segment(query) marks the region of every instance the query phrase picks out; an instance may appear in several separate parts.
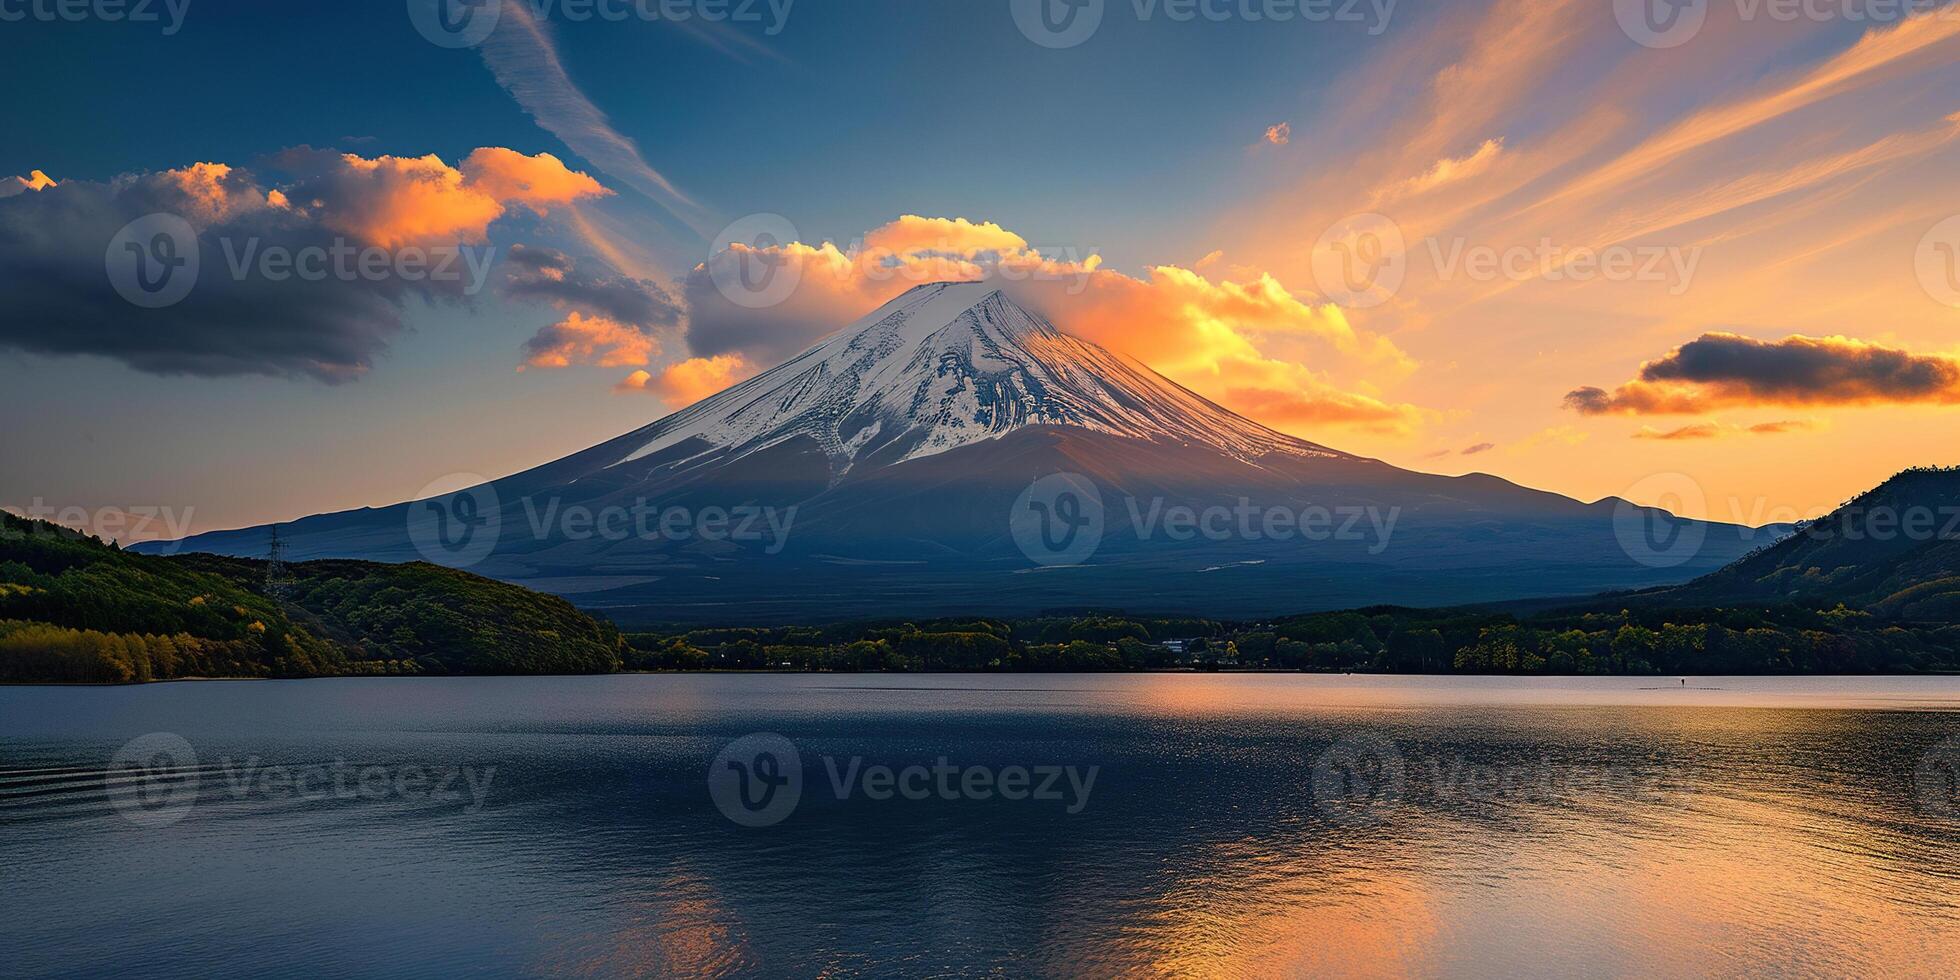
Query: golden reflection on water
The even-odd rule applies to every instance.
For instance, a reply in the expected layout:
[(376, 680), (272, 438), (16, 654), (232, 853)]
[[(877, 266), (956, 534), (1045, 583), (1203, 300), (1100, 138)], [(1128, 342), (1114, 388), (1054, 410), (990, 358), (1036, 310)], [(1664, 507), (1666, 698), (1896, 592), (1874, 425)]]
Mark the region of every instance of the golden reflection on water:
[(1188, 877), (1159, 899), (1159, 911), (1148, 921), (1148, 973), (1175, 976), (1304, 976), (1395, 977), (1418, 974), (1431, 962), (1435, 940), (1443, 928), (1435, 895), (1421, 878), (1389, 872), (1333, 872), (1317, 862), (1265, 862), (1256, 858), (1223, 864), (1214, 871)]
[(712, 880), (686, 871), (676, 871), (642, 893), (634, 892), (610, 902), (578, 920), (585, 925), (560, 937), (534, 972), (546, 975), (592, 977), (724, 976), (754, 965), (742, 928), (729, 907), (714, 893)]
[[(1830, 714), (1782, 710), (1629, 711), (1591, 712), (1570, 726), (1596, 734), (1624, 725), (1641, 740), (1691, 749), (1630, 796), (1613, 799), (1528, 798), (1499, 802), (1494, 820), (1472, 818), (1424, 795), (1426, 777), (1410, 766), (1411, 795), (1365, 827), (1324, 827), (1277, 839), (1235, 841), (1199, 856), (1154, 898), (1152, 912), (1133, 938), (1137, 962), (1115, 971), (1177, 976), (1389, 977), (1435, 975), (1581, 975), (1609, 971), (1643, 976), (1790, 975), (1960, 976), (1960, 856), (1951, 836), (1929, 838), (1897, 796), (1835, 766), (1841, 759), (1805, 757), (1820, 743), (1859, 738), (1858, 724)], [(1249, 707), (1231, 688), (1150, 685), (1146, 695), (1179, 714), (1229, 712)], [(1338, 700), (1344, 708), (1374, 707), (1366, 689)]]

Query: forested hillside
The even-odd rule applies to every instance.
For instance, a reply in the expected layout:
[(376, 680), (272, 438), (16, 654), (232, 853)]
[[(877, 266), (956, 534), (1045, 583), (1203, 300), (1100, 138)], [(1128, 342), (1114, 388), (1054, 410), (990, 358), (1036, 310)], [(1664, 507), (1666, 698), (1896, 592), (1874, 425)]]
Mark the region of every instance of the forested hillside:
[(265, 562), (203, 555), (141, 556), (56, 525), (0, 514), (0, 681), (128, 682), (187, 677), (301, 677), (379, 674), (474, 673), (581, 673), (617, 670), (622, 643), (616, 630), (560, 599), (451, 569), (420, 563), (393, 565), (347, 561), (302, 562), (288, 566), (288, 575), (268, 584)]

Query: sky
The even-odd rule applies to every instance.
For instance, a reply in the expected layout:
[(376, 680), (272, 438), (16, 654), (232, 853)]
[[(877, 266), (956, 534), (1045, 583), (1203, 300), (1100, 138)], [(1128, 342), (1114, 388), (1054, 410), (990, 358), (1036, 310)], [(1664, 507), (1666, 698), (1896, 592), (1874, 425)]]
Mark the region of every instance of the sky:
[[(1960, 10), (1885, 0), (1544, 1), (976, 0), (964, 3), (666, 0), (358, 0), (329, 4), (0, 0), (0, 247), (0, 505), (111, 513), (166, 510), (200, 532), (409, 499), (456, 474), (505, 475), (618, 435), (765, 368), (921, 280), (993, 277), (1072, 331), (1126, 353), (1237, 412), (1316, 442), (1434, 473), (1484, 472), (1588, 500), (1613, 495), (1749, 525), (1815, 515), (1908, 465), (1960, 463)], [(794, 287), (763, 302), (726, 284), (758, 261)]]

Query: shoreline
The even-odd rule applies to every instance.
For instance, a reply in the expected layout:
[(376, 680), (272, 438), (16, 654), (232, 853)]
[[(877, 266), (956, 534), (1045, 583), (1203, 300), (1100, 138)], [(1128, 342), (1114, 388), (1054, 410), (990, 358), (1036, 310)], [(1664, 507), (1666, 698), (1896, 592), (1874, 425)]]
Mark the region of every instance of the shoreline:
[[(1408, 672), (1400, 671), (1322, 671), (1263, 668), (1200, 670), (1188, 668), (1146, 668), (1133, 670), (1088, 671), (1080, 670), (1034, 671), (936, 670), (902, 671), (817, 671), (778, 669), (626, 670), (603, 673), (512, 673), (375, 675), (347, 675), (304, 677), (191, 677), (119, 682), (34, 681), (0, 681), (0, 688), (135, 688), (178, 683), (283, 682), (354, 680), (386, 680), (409, 681), (481, 678), (544, 678), (654, 676), (765, 676), (799, 675), (840, 677), (971, 676), (1064, 676), (1190, 675), (1195, 676), (1240, 675), (1277, 675), (1330, 677), (1380, 677), (1549, 679), (1560, 678), (1704, 679), (1715, 678), (1899, 678), (1960, 676), (1960, 671), (1850, 673), (1648, 674), (1507, 673)], [(1657, 689), (1677, 689), (1664, 685)]]

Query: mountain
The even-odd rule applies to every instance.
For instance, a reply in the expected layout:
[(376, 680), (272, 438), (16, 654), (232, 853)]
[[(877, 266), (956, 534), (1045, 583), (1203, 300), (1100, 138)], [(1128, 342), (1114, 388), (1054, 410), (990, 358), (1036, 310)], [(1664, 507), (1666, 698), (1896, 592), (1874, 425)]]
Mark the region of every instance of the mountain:
[(1907, 470), (1849, 501), (1828, 516), (1799, 526), (1797, 532), (1710, 575), (1657, 595), (1669, 602), (1707, 604), (1844, 604), (1889, 619), (1932, 622), (1960, 622), (1960, 468), (1923, 468)]
[[(625, 623), (786, 621), (891, 615), (1012, 614), (1072, 606), (1248, 617), (1385, 602), (1430, 605), (1668, 585), (1716, 568), (1766, 540), (1762, 531), (1694, 522), (1611, 498), (1589, 504), (1481, 474), (1447, 477), (1413, 472), (1273, 431), (1203, 399), (1132, 359), (1071, 336), (985, 282), (919, 285), (778, 367), (626, 435), (525, 472), (423, 500), (306, 518), (279, 526), (290, 557), (428, 560), (563, 595)], [(158, 546), (248, 556), (265, 554), (268, 529), (249, 527)]]

